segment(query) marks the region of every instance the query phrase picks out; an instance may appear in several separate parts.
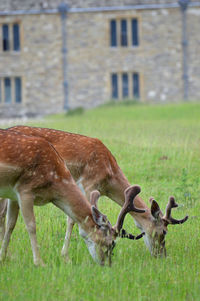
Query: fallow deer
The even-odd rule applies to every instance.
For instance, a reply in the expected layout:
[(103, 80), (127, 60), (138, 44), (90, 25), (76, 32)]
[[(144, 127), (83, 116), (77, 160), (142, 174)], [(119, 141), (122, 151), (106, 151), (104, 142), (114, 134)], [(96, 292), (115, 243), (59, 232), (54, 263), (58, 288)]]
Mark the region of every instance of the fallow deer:
[[(23, 126), (16, 126), (7, 130), (14, 130), (26, 134), (45, 138), (48, 141), (53, 144), (64, 160), (73, 177), (88, 199), (92, 190), (98, 190), (100, 194), (108, 197), (120, 205), (123, 206), (125, 200), (124, 196), (124, 192), (130, 185), (127, 179), (118, 165), (115, 158), (104, 144), (98, 139), (85, 136), (52, 129)], [(151, 199), (151, 206), (150, 210), (143, 200), (137, 195), (134, 200), (136, 207), (144, 209), (145, 213), (130, 212), (130, 213), (134, 219), (136, 226), (143, 232), (145, 232), (144, 239), (145, 243), (153, 256), (162, 255), (166, 254), (165, 241), (165, 237), (167, 233), (167, 227), (170, 223), (171, 225), (184, 223), (187, 220), (188, 216), (181, 220), (176, 220), (171, 217), (171, 208), (176, 207), (172, 201), (173, 197), (169, 200), (165, 216), (162, 213), (156, 200)], [(63, 256), (68, 257), (68, 251), (69, 243), (74, 223), (69, 217), (65, 243), (62, 250)]]
[(17, 132), (4, 130), (0, 130), (0, 195), (5, 198), (9, 198), (7, 213), (7, 225), (0, 253), (0, 262), (5, 258), (11, 235), (17, 221), (19, 209), (20, 209), (29, 234), (32, 248), (34, 263), (36, 265), (43, 264), (39, 252), (36, 235), (36, 231), (35, 218), (33, 208), (34, 205), (44, 205), (50, 202), (65, 212), (72, 220), (78, 224), (80, 235), (84, 238), (90, 253), (94, 260), (103, 265), (107, 257), (111, 265), (111, 256), (116, 237), (120, 235), (125, 215), (131, 210), (138, 212), (145, 212), (142, 210), (135, 208), (133, 200), (140, 191), (138, 186), (128, 188), (125, 192), (125, 197), (126, 201), (119, 215), (116, 225), (112, 227), (106, 216), (99, 211), (96, 204), (99, 197), (99, 192), (95, 191), (91, 192), (91, 203), (88, 201), (74, 181), (63, 160), (52, 145), (44, 139), (39, 137), (27, 136)]

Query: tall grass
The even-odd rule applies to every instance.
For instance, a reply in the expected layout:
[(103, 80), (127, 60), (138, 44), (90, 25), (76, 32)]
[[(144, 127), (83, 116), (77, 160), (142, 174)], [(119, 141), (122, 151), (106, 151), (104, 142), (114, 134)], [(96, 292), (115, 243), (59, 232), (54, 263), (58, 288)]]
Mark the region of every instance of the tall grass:
[[(138, 241), (119, 240), (115, 249), (112, 268), (98, 266), (92, 261), (76, 227), (73, 233), (70, 249), (71, 263), (65, 264), (60, 255), (66, 227), (64, 214), (50, 204), (41, 208), (35, 208), (35, 212), (37, 224), (37, 234), (42, 257), (47, 264), (47, 268), (34, 268), (32, 261), (32, 256), (29, 239), (25, 226), (20, 216), (10, 244), (8, 257), (4, 263), (0, 265), (0, 300), (128, 300), (199, 300), (200, 292), (200, 152), (200, 104), (188, 103), (189, 104), (165, 105), (133, 105), (103, 106), (94, 110), (84, 112), (80, 115), (60, 115), (47, 117), (42, 124), (36, 123), (36, 125), (59, 129), (100, 138), (114, 154), (119, 164), (131, 183), (139, 183), (142, 188), (141, 196), (147, 203), (149, 197), (153, 195), (164, 211), (169, 196), (174, 194), (180, 207), (172, 213), (179, 219), (188, 213), (190, 218), (184, 225), (170, 226), (166, 239), (166, 246), (168, 255), (166, 259), (156, 259), (151, 257), (142, 240)], [(115, 223), (119, 210), (118, 206), (103, 196), (100, 200), (100, 208), (109, 218), (111, 222)], [(134, 233), (139, 233), (134, 224), (132, 218), (128, 216), (125, 222), (125, 228)]]

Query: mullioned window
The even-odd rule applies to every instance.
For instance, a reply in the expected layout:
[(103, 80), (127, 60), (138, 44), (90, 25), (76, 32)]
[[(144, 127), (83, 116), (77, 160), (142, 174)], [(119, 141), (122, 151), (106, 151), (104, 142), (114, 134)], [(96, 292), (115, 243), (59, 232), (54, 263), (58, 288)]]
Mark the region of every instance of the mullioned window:
[(21, 103), (22, 101), (22, 81), (21, 77), (4, 77), (0, 78), (0, 104), (8, 104)]
[(21, 50), (20, 35), (20, 26), (18, 23), (15, 23), (11, 24), (2, 24), (2, 51), (5, 52), (13, 51), (18, 52)]
[(140, 77), (138, 72), (121, 72), (123, 73), (118, 72), (120, 73), (112, 73), (111, 76), (111, 98), (114, 99), (139, 99), (140, 97)]
[(110, 46), (113, 47), (127, 47), (131, 46), (134, 47), (139, 46), (139, 36), (138, 23), (138, 19), (136, 18), (129, 18), (127, 19), (114, 19), (110, 20)]

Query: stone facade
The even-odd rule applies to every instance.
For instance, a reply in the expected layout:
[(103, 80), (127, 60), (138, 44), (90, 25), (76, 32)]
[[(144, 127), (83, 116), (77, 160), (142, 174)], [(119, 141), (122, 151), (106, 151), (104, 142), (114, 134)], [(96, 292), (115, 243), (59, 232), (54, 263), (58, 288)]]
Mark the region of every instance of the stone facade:
[[(179, 7), (170, 7), (170, 4), (177, 4), (175, 0), (162, 1), (154, 0), (107, 0), (98, 1), (94, 0), (68, 0), (69, 10), (66, 21), (66, 32), (67, 50), (66, 57), (67, 61), (66, 76), (68, 88), (67, 92), (69, 107), (73, 108), (81, 106), (87, 108), (99, 105), (111, 99), (111, 73), (118, 74), (136, 72), (140, 75), (140, 101), (161, 101), (162, 102), (183, 100), (183, 58), (181, 41), (182, 37), (182, 21)], [(55, 113), (63, 111), (64, 106), (63, 71), (63, 42), (61, 17), (57, 9), (60, 2), (56, 0), (43, 1), (23, 0), (0, 1), (0, 25), (18, 23), (20, 27), (20, 34), (21, 50), (17, 52), (0, 50), (0, 77), (2, 81), (6, 77), (20, 77), (22, 81), (22, 103), (5, 104), (2, 98), (0, 104), (0, 116), (18, 116), (27, 115), (31, 116)], [(189, 7), (187, 11), (188, 21), (188, 35), (189, 39), (188, 52), (189, 100), (200, 100), (200, 87), (199, 83), (200, 75), (200, 38), (199, 34), (200, 18), (200, 2), (199, 5)], [(135, 17), (138, 21), (139, 43), (138, 47), (110, 47), (110, 20), (130, 20)], [(94, 12), (73, 10), (73, 8), (92, 8), (101, 6), (110, 7), (115, 6), (114, 10), (98, 10)], [(169, 7), (145, 8), (145, 4), (169, 4)], [(2, 41), (2, 30), (0, 30), (0, 41)], [(124, 9), (115, 9), (118, 5)], [(143, 5), (140, 10), (138, 5)]]
[[(20, 26), (21, 40), (21, 51), (17, 52), (12, 51), (6, 52), (1, 52), (0, 59), (0, 77), (7, 77), (20, 76), (22, 79), (22, 103), (12, 104), (4, 104), (3, 101), (0, 105), (1, 115), (28, 115), (46, 114), (54, 112), (60, 112), (63, 107), (62, 73), (62, 60), (61, 51), (62, 43), (60, 25), (60, 19), (58, 15), (49, 15), (42, 14), (38, 15), (29, 15), (9, 16), (1, 17), (1, 22), (5, 24), (19, 22)], [(0, 35), (3, 34), (0, 30)], [(0, 41), (3, 38), (0, 36)]]

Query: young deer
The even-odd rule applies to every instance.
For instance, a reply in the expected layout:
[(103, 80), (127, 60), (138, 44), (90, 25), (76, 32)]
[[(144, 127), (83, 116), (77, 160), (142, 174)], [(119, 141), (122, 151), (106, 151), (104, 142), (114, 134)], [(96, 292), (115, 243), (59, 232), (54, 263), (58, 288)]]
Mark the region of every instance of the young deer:
[(112, 227), (106, 216), (101, 213), (97, 208), (96, 204), (100, 193), (95, 191), (91, 192), (91, 204), (90, 204), (74, 181), (63, 160), (51, 144), (44, 139), (39, 137), (27, 136), (16, 132), (4, 130), (0, 130), (0, 195), (5, 198), (9, 198), (7, 212), (7, 225), (0, 253), (0, 262), (5, 258), (11, 234), (15, 226), (20, 208), (29, 234), (33, 253), (34, 264), (39, 265), (43, 263), (39, 253), (36, 235), (36, 230), (35, 219), (33, 209), (33, 205), (44, 205), (51, 202), (62, 210), (68, 215), (78, 224), (80, 235), (84, 238), (90, 253), (94, 260), (103, 265), (106, 259), (111, 263), (111, 256), (116, 237), (120, 235), (121, 230), (126, 213), (132, 210), (138, 212), (145, 212), (134, 207), (133, 201), (136, 195), (140, 192), (140, 188), (136, 186), (128, 188), (125, 192), (125, 197), (126, 201), (121, 211), (116, 225)]
[[(96, 189), (102, 194), (110, 198), (121, 206), (123, 205), (125, 200), (124, 195), (124, 191), (131, 186), (130, 184), (117, 163), (115, 158), (102, 142), (98, 139), (56, 130), (41, 128), (22, 126), (16, 126), (7, 130), (14, 130), (29, 135), (42, 137), (53, 144), (64, 160), (73, 177), (88, 199), (91, 192)], [(145, 213), (131, 212), (137, 227), (145, 233), (144, 240), (152, 255), (162, 255), (166, 254), (165, 243), (165, 236), (167, 233), (167, 226), (170, 224), (180, 224), (186, 221), (188, 217), (187, 216), (181, 220), (172, 219), (171, 214), (171, 209), (175, 207), (171, 197), (167, 207), (166, 215), (163, 215), (156, 201), (150, 198), (151, 208), (149, 209), (143, 200), (137, 195), (134, 200), (136, 207), (145, 209)], [(68, 250), (70, 238), (74, 222), (69, 217), (65, 243), (62, 250), (62, 255), (68, 257)]]

